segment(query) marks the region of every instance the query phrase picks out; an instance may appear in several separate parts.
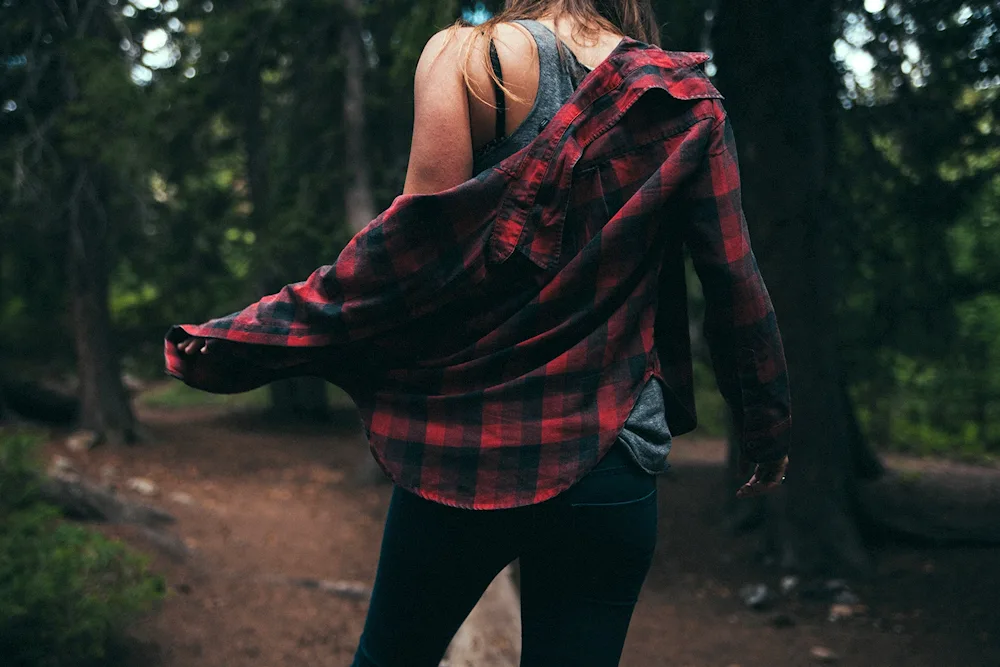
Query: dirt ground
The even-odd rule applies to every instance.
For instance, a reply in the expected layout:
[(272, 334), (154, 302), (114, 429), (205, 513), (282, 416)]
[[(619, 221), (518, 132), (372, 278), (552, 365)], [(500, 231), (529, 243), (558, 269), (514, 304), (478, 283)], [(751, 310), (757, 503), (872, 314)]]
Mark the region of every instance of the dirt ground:
[[(279, 426), (260, 416), (189, 408), (181, 410), (144, 410), (140, 417), (148, 429), (148, 443), (132, 448), (103, 446), (84, 454), (69, 454), (60, 440), (51, 444), (49, 454), (68, 456), (87, 477), (97, 480), (113, 465), (120, 483), (134, 475), (150, 479), (160, 488), (151, 501), (179, 519), (172, 529), (193, 551), (186, 559), (171, 558), (132, 528), (105, 528), (150, 555), (155, 568), (166, 576), (170, 594), (159, 610), (133, 628), (132, 663), (144, 667), (348, 666), (365, 618), (366, 602), (289, 584), (287, 577), (372, 584), (390, 487), (358, 485), (354, 473), (368, 451), (353, 417), (345, 414), (340, 426)], [(836, 664), (852, 667), (1000, 667), (1000, 549), (970, 548), (937, 549), (896, 544), (882, 545), (876, 554), (878, 575), (872, 582), (850, 582), (868, 611), (838, 623), (827, 621), (829, 603), (781, 601), (769, 612), (746, 609), (736, 592), (747, 583), (762, 582), (776, 588), (781, 573), (755, 561), (756, 537), (733, 538), (725, 531), (720, 502), (723, 450), (719, 442), (680, 440), (675, 444), (672, 472), (660, 479), (660, 534), (657, 555), (634, 618), (622, 662), (625, 667), (788, 667), (819, 664), (810, 651), (820, 646), (836, 653)]]

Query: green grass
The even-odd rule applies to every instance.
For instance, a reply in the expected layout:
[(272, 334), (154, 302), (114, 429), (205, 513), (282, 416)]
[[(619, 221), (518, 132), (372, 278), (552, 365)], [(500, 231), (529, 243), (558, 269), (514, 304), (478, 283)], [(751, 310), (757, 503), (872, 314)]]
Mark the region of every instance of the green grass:
[(194, 389), (180, 382), (175, 381), (150, 390), (142, 394), (138, 402), (145, 407), (165, 409), (180, 409), (193, 407), (216, 406), (235, 408), (265, 408), (270, 403), (267, 388), (260, 388), (249, 392), (238, 394), (213, 394)]
[[(266, 409), (270, 403), (269, 390), (265, 387), (239, 394), (214, 394), (194, 389), (180, 382), (173, 381), (154, 388), (143, 393), (137, 401), (144, 407), (161, 409), (181, 409), (195, 407), (224, 407), (234, 409)], [(332, 385), (327, 385), (328, 402), (334, 407), (353, 405), (352, 401), (342, 389)]]
[(40, 475), (39, 451), (42, 441), (34, 433), (0, 431), (0, 663), (8, 667), (80, 667), (121, 663), (111, 656), (127, 628), (139, 616), (153, 611), (166, 592), (163, 577), (151, 571), (146, 557), (86, 527), (64, 521), (58, 509), (41, 502), (36, 483)]

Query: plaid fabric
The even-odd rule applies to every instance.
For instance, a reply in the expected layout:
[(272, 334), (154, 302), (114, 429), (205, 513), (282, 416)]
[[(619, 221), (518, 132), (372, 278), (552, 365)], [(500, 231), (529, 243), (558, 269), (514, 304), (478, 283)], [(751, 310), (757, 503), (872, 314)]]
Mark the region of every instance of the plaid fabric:
[[(740, 186), (732, 132), (714, 87), (700, 69), (706, 55), (668, 52), (627, 39), (582, 84), (531, 145), (480, 176), (441, 194), (402, 196), (349, 243), (334, 263), (235, 314), (200, 325), (175, 327), (166, 335), (167, 371), (195, 387), (217, 392), (243, 391), (281, 377), (316, 374), (348, 389), (360, 408), (375, 458), (395, 483), (426, 498), (452, 506), (493, 510), (537, 503), (557, 495), (589, 471), (613, 443), (644, 384), (655, 375), (666, 383), (668, 424), (676, 435), (695, 427), (683, 252), (687, 246), (703, 286), (707, 305), (706, 328), (719, 385), (742, 426), (744, 453), (752, 462), (780, 458), (788, 451), (789, 397), (782, 345), (771, 304), (752, 253), (740, 202)], [(175, 345), (189, 335), (217, 339), (210, 354), (183, 357)]]

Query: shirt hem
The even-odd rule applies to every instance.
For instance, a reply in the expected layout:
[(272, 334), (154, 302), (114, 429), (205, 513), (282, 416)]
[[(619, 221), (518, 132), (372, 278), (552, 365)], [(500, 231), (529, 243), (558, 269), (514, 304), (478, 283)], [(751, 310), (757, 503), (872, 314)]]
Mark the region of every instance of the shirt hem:
[(591, 465), (580, 469), (575, 477), (567, 482), (561, 482), (555, 486), (536, 493), (530, 500), (525, 501), (471, 502), (464, 502), (448, 496), (421, 489), (416, 485), (399, 480), (388, 469), (379, 456), (377, 448), (372, 442), (369, 435), (369, 448), (373, 457), (383, 472), (394, 485), (419, 497), (449, 507), (481, 511), (512, 509), (540, 504), (556, 497), (570, 488), (593, 470), (616, 442), (641, 392), (652, 377), (657, 376), (654, 368), (650, 366), (644, 374), (643, 378), (629, 400), (617, 427), (608, 431), (611, 435), (606, 442), (601, 442), (597, 459)]

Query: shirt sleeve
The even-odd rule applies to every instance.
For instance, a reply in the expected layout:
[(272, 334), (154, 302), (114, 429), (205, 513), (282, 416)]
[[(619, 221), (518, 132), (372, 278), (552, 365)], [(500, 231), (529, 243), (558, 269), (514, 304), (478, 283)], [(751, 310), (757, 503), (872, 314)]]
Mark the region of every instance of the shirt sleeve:
[(709, 348), (718, 385), (733, 414), (744, 457), (753, 463), (780, 459), (789, 453), (790, 399), (787, 371), (782, 342), (771, 301), (753, 253), (742, 207), (740, 179), (733, 130), (727, 117), (722, 115), (712, 128), (706, 157), (689, 182), (686, 201), (690, 213), (685, 240), (702, 286), (705, 300), (704, 332)]
[[(236, 313), (198, 325), (178, 325), (168, 331), (164, 344), (166, 372), (196, 388), (217, 393), (239, 393), (282, 378), (310, 375), (322, 377), (348, 390), (352, 383), (368, 385), (377, 378), (387, 359), (417, 359), (433, 344), (412, 334), (416, 322), (429, 331), (463, 321), (462, 304), (476, 292), (486, 273), (485, 238), (489, 233), (499, 194), (506, 182), (501, 175), (483, 182), (474, 180), (438, 195), (410, 195), (398, 197), (391, 207), (351, 240), (333, 263), (316, 269), (306, 280), (290, 284)], [(213, 340), (209, 354), (182, 355), (176, 345), (190, 336)]]

